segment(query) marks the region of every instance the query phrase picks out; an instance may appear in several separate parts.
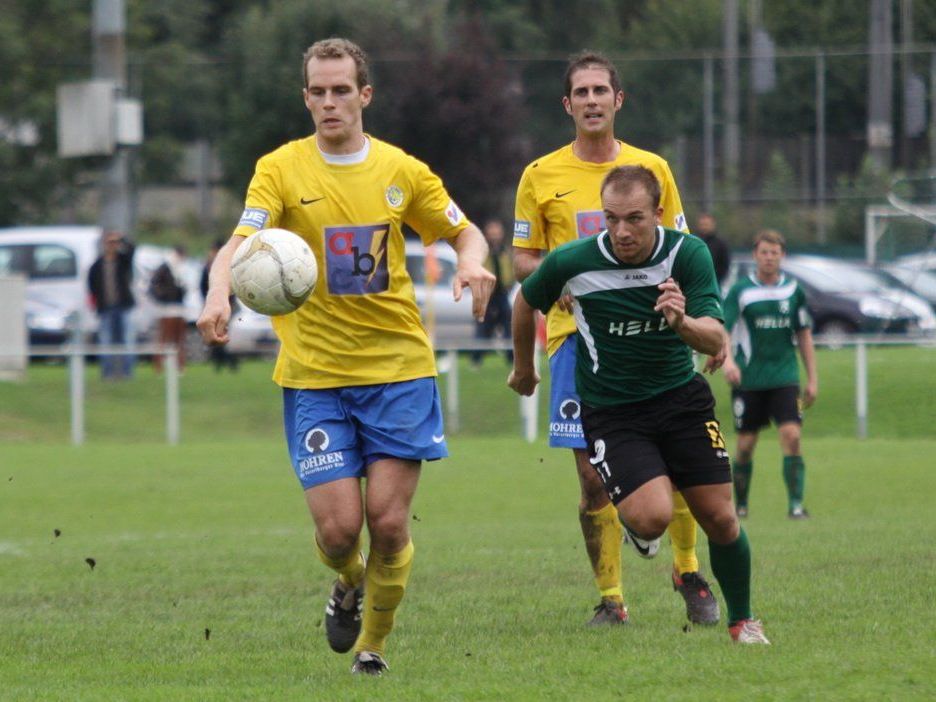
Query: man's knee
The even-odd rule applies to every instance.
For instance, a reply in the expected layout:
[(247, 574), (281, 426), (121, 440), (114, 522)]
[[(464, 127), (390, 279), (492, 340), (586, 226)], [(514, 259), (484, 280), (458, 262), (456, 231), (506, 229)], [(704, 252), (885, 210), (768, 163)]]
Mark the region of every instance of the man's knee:
[(367, 516), (368, 530), (372, 545), (379, 551), (383, 553), (395, 553), (404, 547), (409, 539), (409, 532), (408, 515), (405, 509), (386, 509), (384, 510), (368, 510)]
[(720, 545), (730, 544), (738, 538), (740, 526), (733, 508), (722, 508), (698, 520), (709, 540)]
[(358, 545), (362, 523), (350, 519), (330, 518), (321, 520), (316, 526), (316, 539), (321, 549), (328, 555), (335, 558), (347, 555)]

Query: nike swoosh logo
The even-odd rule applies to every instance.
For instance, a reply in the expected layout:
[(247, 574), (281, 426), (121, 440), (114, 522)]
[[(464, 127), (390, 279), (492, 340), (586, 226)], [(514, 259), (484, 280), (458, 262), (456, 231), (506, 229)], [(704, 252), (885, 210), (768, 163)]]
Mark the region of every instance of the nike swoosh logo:
[(557, 191), (555, 195), (556, 198), (559, 199), (573, 192), (575, 192), (575, 189), (574, 189), (561, 193)]
[(444, 441), (445, 437), (444, 433), (441, 435), (432, 435), (432, 438), (433, 442), (438, 444)]
[(322, 197), (315, 198), (313, 199), (309, 199), (301, 198), (300, 201), (301, 204), (304, 205), (312, 204), (321, 200), (325, 199), (323, 195)]

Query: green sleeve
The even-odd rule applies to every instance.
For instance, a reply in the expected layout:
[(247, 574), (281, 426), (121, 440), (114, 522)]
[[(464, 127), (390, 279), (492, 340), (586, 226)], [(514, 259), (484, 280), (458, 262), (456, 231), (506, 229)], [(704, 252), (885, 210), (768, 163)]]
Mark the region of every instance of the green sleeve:
[(568, 279), (561, 271), (559, 252), (553, 251), (548, 254), (533, 273), (523, 281), (521, 287), (525, 300), (532, 306), (545, 314), (561, 296), (563, 288)]
[(688, 237), (683, 243), (683, 251), (679, 252), (674, 270), (674, 276), (686, 298), (686, 314), (694, 318), (707, 317), (723, 320), (721, 298), (711, 256), (707, 247), (701, 239)]

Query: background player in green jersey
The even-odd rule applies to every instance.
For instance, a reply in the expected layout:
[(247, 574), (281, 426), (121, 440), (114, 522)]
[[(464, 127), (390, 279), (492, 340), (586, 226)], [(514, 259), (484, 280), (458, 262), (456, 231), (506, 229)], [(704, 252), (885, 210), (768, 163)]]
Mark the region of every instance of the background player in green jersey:
[[(731, 347), (723, 367), (725, 378), (732, 386), (733, 411), (737, 432), (737, 447), (733, 468), (737, 515), (744, 517), (748, 515), (748, 496), (753, 468), (753, 455), (760, 429), (773, 421), (777, 427), (783, 458), (783, 474), (788, 494), (788, 516), (793, 519), (807, 519), (808, 513), (803, 506), (805, 468), (800, 446), (802, 417), (800, 407), (812, 406), (818, 394), (818, 375), (811, 329), (812, 324), (803, 290), (794, 279), (788, 277), (780, 270), (786, 247), (782, 234), (766, 229), (755, 236), (753, 253), (756, 271), (738, 280), (727, 293), (724, 304), (726, 326), (731, 332)], [(806, 370), (807, 380), (800, 398), (799, 371), (796, 355), (797, 347)]]
[[(525, 168), (517, 189), (513, 245), (515, 277), (521, 281), (534, 272), (545, 254), (564, 243), (598, 234), (604, 227), (600, 198), (601, 179), (615, 166), (640, 165), (652, 170), (661, 186), (662, 225), (685, 232), (686, 223), (676, 183), (665, 159), (615, 138), (613, 122), (625, 99), (614, 64), (600, 54), (586, 51), (572, 57), (566, 69), (563, 106), (575, 125), (575, 141), (535, 160)], [(621, 526), (588, 457), (580, 416), (580, 401), (574, 381), (576, 326), (566, 302), (562, 300), (547, 313), (547, 343), (550, 367), (550, 447), (572, 448), (580, 485), (579, 519), (587, 553), (601, 598), (590, 624), (613, 624), (627, 621), (621, 571)], [(673, 553), (672, 584), (685, 600), (688, 619), (697, 623), (716, 623), (719, 611), (711, 590), (701, 573), (696, 551), (697, 526), (682, 497), (676, 494), (673, 520), (669, 530)], [(659, 544), (644, 550), (632, 542), (642, 556), (651, 557)]]
[[(337, 575), (326, 607), (325, 630), (329, 645), (338, 653), (354, 650), (352, 672), (379, 676), (387, 667), (383, 650), (408, 583), (414, 552), (409, 530), (410, 508), (420, 476), (421, 462), (447, 456), (433, 350), (421, 322), (405, 260), (404, 224), (416, 231), (425, 244), (445, 238), (459, 255), (452, 291), (457, 301), (465, 287), (471, 288), (474, 317), (482, 320), (495, 277), (482, 267), (488, 250), (479, 229), (470, 223), (426, 164), (363, 131), (363, 111), (373, 98), (364, 51), (347, 39), (333, 38), (314, 43), (303, 56), (303, 99), (315, 125), (315, 134), (286, 144), (259, 159), (238, 227), (213, 264), (206, 302), (198, 325), (208, 343), (225, 343), (230, 312), (230, 259), (242, 238), (262, 228), (283, 227), (302, 236), (314, 252), (322, 272), (313, 294), (297, 311), (271, 319), (281, 343), (273, 378), (283, 389), (284, 425), (289, 453), (315, 525), (317, 557)], [(360, 542), (365, 521), (370, 541), (366, 563)]]
[[(708, 538), (711, 563), (727, 605), (730, 637), (736, 642), (767, 644), (761, 623), (753, 618), (750, 605), (751, 556), (748, 541), (732, 506), (729, 459), (714, 411), (715, 401), (707, 381), (694, 370), (692, 350), (717, 357), (726, 345), (718, 287), (710, 254), (702, 240), (660, 226), (660, 186), (653, 173), (640, 165), (613, 168), (605, 178), (600, 193), (607, 229), (599, 234), (561, 246), (548, 254), (534, 273), (525, 280), (515, 301), (513, 327), (515, 362), (507, 384), (520, 394), (531, 395), (539, 379), (534, 369), (534, 310), (546, 311), (569, 289), (579, 333), (576, 354), (576, 384), (582, 399), (582, 416), (590, 460), (627, 531), (642, 540), (658, 539), (673, 518), (673, 489), (679, 489)], [(710, 371), (718, 362), (711, 359), (707, 365)]]

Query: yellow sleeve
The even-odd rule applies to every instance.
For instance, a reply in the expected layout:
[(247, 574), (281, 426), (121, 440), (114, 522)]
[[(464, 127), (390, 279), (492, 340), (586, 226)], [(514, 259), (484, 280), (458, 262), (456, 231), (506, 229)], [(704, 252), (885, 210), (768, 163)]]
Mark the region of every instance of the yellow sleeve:
[(672, 172), (665, 160), (662, 167), (663, 171), (661, 202), (663, 209), (662, 223), (665, 227), (689, 233), (689, 229), (686, 219), (678, 190)]
[(403, 221), (419, 235), (423, 243), (427, 245), (439, 239), (454, 237), (468, 226), (469, 220), (447, 192), (440, 178), (425, 164), (413, 157), (413, 169), (411, 173), (412, 191), (414, 195), (411, 206), (407, 208)]
[(513, 247), (544, 250), (548, 248), (545, 236), (545, 226), (539, 209), (534, 186), (531, 175), (531, 168), (528, 166), (523, 173), (517, 189), (513, 238)]
[(280, 221), (284, 209), (283, 205), (281, 180), (277, 169), (272, 168), (270, 163), (262, 157), (257, 163), (255, 172), (248, 187), (244, 210), (233, 234), (244, 236), (248, 236), (257, 230), (277, 227)]

